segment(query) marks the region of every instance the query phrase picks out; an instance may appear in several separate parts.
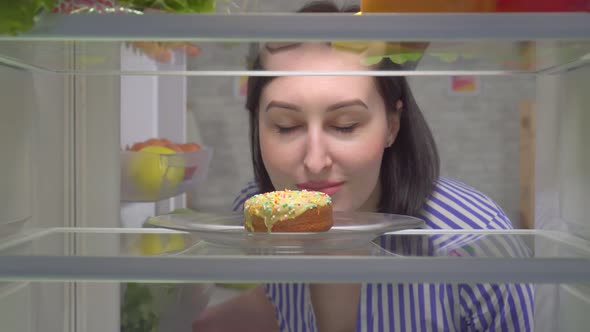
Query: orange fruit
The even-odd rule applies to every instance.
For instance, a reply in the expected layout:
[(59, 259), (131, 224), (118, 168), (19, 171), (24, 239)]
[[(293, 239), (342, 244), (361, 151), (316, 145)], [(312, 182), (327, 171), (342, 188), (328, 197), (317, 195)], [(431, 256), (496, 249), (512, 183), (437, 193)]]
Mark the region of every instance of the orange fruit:
[(147, 144), (144, 142), (136, 142), (138, 143), (134, 143), (129, 150), (134, 151), (138, 151), (145, 147)]
[(183, 146), (182, 147), (183, 151), (188, 152), (197, 151), (201, 149), (201, 147), (199, 144), (195, 143), (185, 143), (181, 145)]
[(164, 146), (171, 143), (170, 140), (163, 138), (151, 138), (144, 142), (148, 145), (153, 146)]
[(171, 143), (167, 144), (164, 146), (166, 147), (173, 150), (177, 152), (182, 152), (184, 151), (181, 144)]

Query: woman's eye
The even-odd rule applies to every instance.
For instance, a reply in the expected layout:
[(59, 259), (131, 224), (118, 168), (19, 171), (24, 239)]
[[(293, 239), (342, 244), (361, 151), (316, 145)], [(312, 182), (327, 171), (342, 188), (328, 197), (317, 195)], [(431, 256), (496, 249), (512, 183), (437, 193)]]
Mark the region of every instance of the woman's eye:
[(292, 132), (299, 128), (301, 126), (295, 126), (285, 127), (276, 125), (277, 132), (280, 134), (287, 134)]
[(350, 133), (356, 128), (358, 124), (354, 124), (346, 126), (334, 126), (334, 129), (340, 132), (345, 133)]

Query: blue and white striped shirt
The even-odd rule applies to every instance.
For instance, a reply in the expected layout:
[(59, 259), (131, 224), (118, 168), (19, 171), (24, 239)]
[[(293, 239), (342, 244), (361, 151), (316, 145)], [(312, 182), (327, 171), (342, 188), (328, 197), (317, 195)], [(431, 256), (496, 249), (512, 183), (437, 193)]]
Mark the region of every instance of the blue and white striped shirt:
[[(394, 284), (371, 283), (362, 285), (356, 331), (531, 331), (533, 327), (533, 286), (527, 284)], [(505, 213), (489, 198), (464, 184), (448, 179), (440, 179), (419, 215), (429, 229), (463, 229), (488, 230), (511, 229), (512, 225)], [(467, 234), (453, 235), (438, 234), (429, 236), (382, 236), (374, 241), (388, 251), (402, 255), (435, 256), (520, 257), (532, 256), (529, 249), (512, 236), (487, 236), (483, 234)], [(308, 285), (300, 283), (275, 283), (265, 285), (268, 298), (274, 305), (280, 330), (286, 332), (317, 331)], [(256, 184), (252, 181), (233, 202), (233, 211), (241, 211), (245, 200), (258, 192)]]

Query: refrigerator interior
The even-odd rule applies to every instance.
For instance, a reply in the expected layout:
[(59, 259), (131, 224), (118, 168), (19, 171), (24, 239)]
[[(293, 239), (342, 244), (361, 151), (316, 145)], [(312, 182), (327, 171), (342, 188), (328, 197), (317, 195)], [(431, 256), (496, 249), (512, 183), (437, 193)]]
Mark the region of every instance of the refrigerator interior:
[[(206, 306), (220, 303), (240, 293), (242, 288), (230, 288), (228, 284), (258, 282), (258, 275), (237, 262), (249, 255), (221, 248), (204, 248), (196, 235), (141, 228), (148, 217), (187, 207), (205, 213), (226, 212), (236, 194), (252, 176), (243, 88), (246, 64), (253, 51), (249, 42), (202, 42), (202, 55), (191, 59), (176, 51), (171, 64), (160, 64), (121, 41), (26, 41), (0, 40), (0, 154), (0, 255), (8, 262), (38, 262), (38, 278), (3, 277), (0, 286), (0, 320), (5, 331), (118, 331), (129, 313), (122, 308), (128, 288), (140, 292), (145, 285), (157, 299), (152, 308), (161, 317), (160, 331), (187, 330), (191, 320)], [(520, 229), (508, 237), (518, 238), (532, 253), (524, 260), (536, 269), (544, 258), (551, 268), (563, 267), (562, 274), (556, 273), (555, 278), (527, 275), (535, 284), (535, 331), (582, 331), (590, 322), (590, 280), (577, 280), (569, 262), (589, 263), (590, 253), (589, 199), (590, 195), (590, 116), (589, 112), (590, 48), (586, 39), (573, 55), (559, 52), (565, 43), (544, 40), (535, 45), (548, 51), (552, 65), (521, 74), (511, 70), (488, 76), (497, 64), (468, 62), (455, 68), (434, 58), (424, 59), (414, 73), (431, 71), (431, 75), (408, 75), (419, 100), (439, 142), (444, 174), (461, 179), (493, 195)], [(127, 202), (121, 195), (121, 152), (130, 144), (153, 137), (165, 137), (178, 142), (194, 141), (214, 149), (206, 180), (181, 195), (150, 202)], [(154, 262), (173, 269), (158, 272), (134, 246), (150, 235), (182, 239), (183, 251), (155, 256)], [(466, 94), (452, 90), (451, 77), (471, 77), (477, 88)], [(352, 262), (362, 264), (362, 258), (374, 254), (361, 251), (341, 255)], [(261, 264), (271, 268), (272, 258), (254, 254)], [(183, 258), (194, 259), (195, 268), (183, 270)], [(305, 256), (294, 259), (300, 266), (312, 268)], [(198, 260), (209, 256), (228, 258), (215, 263)], [(81, 270), (61, 271), (55, 267), (85, 266)], [(498, 43), (495, 47), (518, 48), (510, 42)], [(63, 279), (68, 272), (77, 274), (78, 280)], [(533, 217), (528, 226), (522, 208)], [(532, 164), (522, 172), (523, 157)], [(500, 255), (500, 263), (517, 262)], [(472, 278), (485, 278), (485, 274), (474, 271)], [(528, 146), (523, 146), (523, 132), (528, 134)], [(327, 268), (319, 272), (336, 278)], [(527, 187), (523, 187), (523, 175), (528, 178)], [(41, 257), (47, 257), (46, 271)], [(173, 270), (184, 271), (175, 277)], [(364, 279), (352, 273), (351, 278)]]

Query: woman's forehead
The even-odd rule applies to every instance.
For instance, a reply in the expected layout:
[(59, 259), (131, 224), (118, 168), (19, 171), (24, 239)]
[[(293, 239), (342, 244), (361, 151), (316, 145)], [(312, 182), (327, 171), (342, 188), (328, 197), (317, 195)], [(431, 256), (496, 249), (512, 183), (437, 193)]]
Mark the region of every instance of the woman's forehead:
[(261, 97), (261, 107), (265, 107), (269, 102), (277, 100), (293, 104), (298, 105), (304, 108), (311, 107), (318, 107), (322, 108), (348, 100), (360, 100), (369, 105), (374, 105), (383, 101), (378, 91), (373, 78), (369, 76), (325, 76), (321, 75), (311, 76), (302, 75), (300, 76), (288, 76), (275, 78), (263, 89)]
[(265, 43), (261, 50), (261, 55), (262, 65), (265, 70), (276, 71), (344, 71), (367, 70), (367, 68), (363, 63), (363, 59), (361, 54), (339, 50), (332, 47), (330, 43), (324, 42), (288, 43), (290, 42), (278, 43)]

